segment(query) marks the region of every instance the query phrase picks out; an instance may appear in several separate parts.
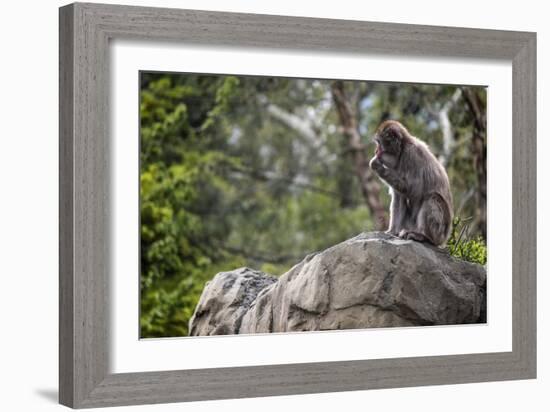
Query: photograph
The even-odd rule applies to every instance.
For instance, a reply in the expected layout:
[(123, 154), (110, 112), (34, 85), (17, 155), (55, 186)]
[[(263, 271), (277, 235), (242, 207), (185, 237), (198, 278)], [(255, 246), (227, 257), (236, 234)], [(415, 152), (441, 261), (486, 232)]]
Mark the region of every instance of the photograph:
[(140, 71), (139, 78), (140, 338), (149, 338), (326, 331), (391, 327), (406, 327), (486, 323), (487, 199), (487, 87), (479, 85), (423, 84), (353, 80)]

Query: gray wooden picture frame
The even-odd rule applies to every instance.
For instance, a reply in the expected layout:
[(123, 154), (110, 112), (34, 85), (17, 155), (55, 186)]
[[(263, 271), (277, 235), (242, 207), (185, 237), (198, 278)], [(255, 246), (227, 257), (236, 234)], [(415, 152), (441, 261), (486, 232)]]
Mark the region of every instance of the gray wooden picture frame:
[[(536, 378), (536, 33), (305, 18), (77, 3), (60, 8), (60, 198), (59, 399), (62, 404), (75, 408), (283, 395), (396, 387)], [(109, 147), (108, 141), (109, 87), (109, 40), (121, 38), (252, 47), (293, 49), (299, 51), (317, 50), (439, 57), (504, 59), (512, 62), (513, 70), (513, 239), (513, 350), (509, 352), (244, 367), (115, 374), (109, 373), (108, 316), (108, 207)]]

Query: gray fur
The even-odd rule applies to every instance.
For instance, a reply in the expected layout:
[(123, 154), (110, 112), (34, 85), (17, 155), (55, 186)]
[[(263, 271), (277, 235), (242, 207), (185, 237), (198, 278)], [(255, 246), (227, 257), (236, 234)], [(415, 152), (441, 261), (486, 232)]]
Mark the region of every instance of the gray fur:
[(425, 242), (429, 242), (437, 246), (444, 244), (449, 236), (453, 217), (452, 198), (448, 177), (444, 168), (436, 158), (425, 143), (411, 135), (403, 125), (396, 121), (386, 121), (380, 125), (374, 137), (377, 144), (377, 151), (369, 165), (389, 187), (392, 199), (390, 209), (390, 220), (388, 233), (404, 238)]

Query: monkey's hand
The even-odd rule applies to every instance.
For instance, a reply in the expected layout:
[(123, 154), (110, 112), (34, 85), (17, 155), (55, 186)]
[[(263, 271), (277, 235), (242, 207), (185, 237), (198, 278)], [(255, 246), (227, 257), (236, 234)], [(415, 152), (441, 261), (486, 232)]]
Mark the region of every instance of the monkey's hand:
[(370, 166), (375, 173), (384, 181), (391, 187), (396, 191), (402, 194), (407, 194), (408, 185), (404, 178), (399, 175), (397, 171), (384, 165), (380, 158), (375, 156), (370, 162)]
[(383, 175), (386, 168), (379, 157), (375, 155), (370, 162), (370, 165), (371, 169), (381, 176)]

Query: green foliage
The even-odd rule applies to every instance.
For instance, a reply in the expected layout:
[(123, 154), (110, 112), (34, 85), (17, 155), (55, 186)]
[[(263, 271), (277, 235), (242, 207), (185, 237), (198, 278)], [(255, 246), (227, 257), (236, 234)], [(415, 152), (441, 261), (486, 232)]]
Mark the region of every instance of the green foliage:
[(143, 288), (140, 305), (141, 309), (140, 326), (142, 337), (161, 337), (188, 336), (188, 323), (197, 304), (206, 282), (217, 272), (236, 268), (244, 265), (244, 260), (237, 257), (225, 261), (219, 266), (209, 266), (203, 262), (202, 268), (195, 270), (187, 268), (182, 269), (182, 276), (174, 276), (157, 282), (153, 287)]
[[(224, 184), (223, 169), (236, 163), (234, 159), (215, 149), (209, 135), (196, 133), (206, 122), (216, 123), (209, 114), (216, 105), (216, 88), (210, 82), (203, 88), (199, 82), (189, 84), (178, 82), (170, 76), (159, 76), (142, 89), (140, 110), (141, 122), (140, 134), (141, 146), (140, 206), (141, 210), (141, 333), (142, 337), (161, 336), (178, 336), (187, 334), (187, 324), (204, 284), (211, 276), (211, 265), (221, 259), (222, 254), (215, 248), (215, 240), (225, 236), (226, 226), (221, 218), (205, 219), (206, 215), (217, 215)], [(193, 107), (191, 114), (187, 109), (189, 104)]]
[(458, 217), (454, 217), (451, 235), (447, 244), (447, 249), (452, 256), (474, 263), (485, 265), (487, 260), (487, 247), (483, 238), (479, 235), (468, 239), (469, 226), (468, 221), (472, 219), (461, 219)]

